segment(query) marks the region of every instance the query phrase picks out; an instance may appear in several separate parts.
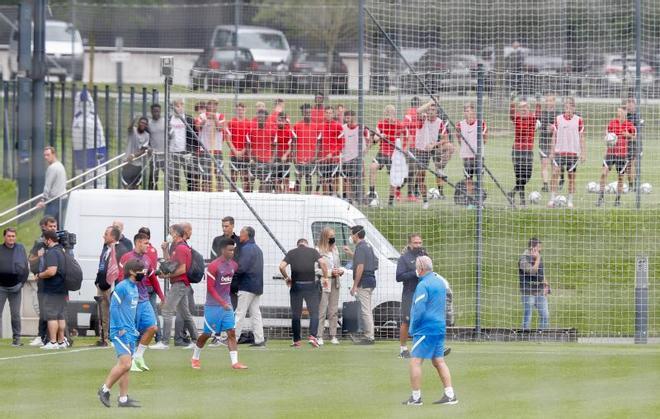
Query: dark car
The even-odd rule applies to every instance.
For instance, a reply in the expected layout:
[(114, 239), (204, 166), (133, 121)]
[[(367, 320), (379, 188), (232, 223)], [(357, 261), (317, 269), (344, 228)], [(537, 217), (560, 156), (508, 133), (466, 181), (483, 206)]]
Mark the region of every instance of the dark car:
[(337, 52), (333, 54), (331, 67), (328, 71), (328, 54), (325, 52), (316, 52), (297, 50), (294, 55), (290, 68), (289, 83), (289, 90), (292, 92), (312, 92), (323, 90), (326, 82), (328, 83), (332, 94), (345, 94), (348, 90), (348, 71), (346, 66)]
[(224, 87), (233, 86), (237, 83), (240, 91), (253, 84), (250, 73), (254, 68), (254, 59), (249, 49), (245, 48), (241, 48), (235, 49), (232, 47), (228, 48), (214, 48), (206, 50), (199, 56), (190, 72), (190, 81), (192, 90), (204, 89), (209, 90), (218, 87)]

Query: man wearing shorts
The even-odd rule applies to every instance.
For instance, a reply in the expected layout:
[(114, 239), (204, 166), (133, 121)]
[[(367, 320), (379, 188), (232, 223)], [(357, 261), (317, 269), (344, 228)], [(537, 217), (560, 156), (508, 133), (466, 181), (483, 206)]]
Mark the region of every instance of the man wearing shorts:
[(257, 121), (252, 125), (249, 136), (251, 145), (251, 154), (252, 172), (260, 183), (259, 188), (259, 192), (271, 192), (273, 185), (273, 177), (272, 170), (274, 154), (275, 131), (272, 128), (266, 121), (266, 110), (259, 110), (257, 113)]
[(115, 383), (119, 382), (120, 391), (118, 401), (118, 407), (140, 407), (134, 399), (129, 398), (128, 393), (129, 377), (135, 343), (139, 335), (136, 323), (137, 310), (139, 297), (137, 282), (142, 281), (146, 275), (145, 267), (140, 260), (134, 259), (127, 262), (124, 268), (124, 275), (126, 279), (117, 285), (112, 295), (110, 309), (110, 336), (118, 359), (117, 363), (110, 371), (104, 383), (97, 392), (99, 399), (104, 406), (110, 407), (110, 391)]
[(569, 97), (564, 102), (564, 113), (556, 117), (554, 127), (552, 152), (550, 157), (553, 161), (553, 173), (551, 185), (551, 199), (546, 206), (551, 208), (555, 206), (555, 202), (558, 185), (558, 180), (562, 167), (566, 169), (568, 176), (568, 197), (567, 204), (568, 208), (573, 208), (573, 196), (575, 192), (575, 184), (577, 167), (578, 161), (586, 161), (586, 147), (584, 133), (584, 124), (582, 118), (575, 114), (575, 102), (573, 98)]
[[(459, 122), (456, 126), (457, 135), (460, 143), (460, 155), (463, 161), (464, 173), (466, 180), (466, 188), (468, 196), (474, 196), (474, 184), (473, 177), (477, 175), (478, 171), (478, 162), (476, 158), (477, 144), (478, 125), (476, 117), (475, 106), (471, 103), (464, 105), (464, 119)], [(481, 127), (483, 142), (484, 146), (487, 142), (487, 128), (485, 122), (481, 120)]]
[(317, 158), (318, 146), (321, 136), (318, 124), (312, 121), (311, 108), (310, 104), (303, 104), (300, 108), (303, 119), (295, 123), (293, 128), (294, 140), (293, 148), (296, 177), (296, 192), (302, 192), (302, 180), (305, 179), (305, 194), (311, 194), (312, 190), (312, 177), (317, 170), (315, 162)]
[[(392, 105), (387, 105), (384, 110), (384, 114), (385, 118), (379, 121), (377, 125), (377, 135), (372, 136), (374, 143), (379, 142), (379, 150), (370, 167), (369, 199), (375, 198), (376, 178), (377, 173), (381, 168), (386, 168), (388, 173), (390, 172), (392, 163), (392, 158), (395, 148), (396, 139), (402, 139), (405, 133), (404, 126), (402, 122), (396, 119), (396, 108)], [(390, 186), (390, 191), (388, 201), (389, 205), (393, 205), (394, 196), (398, 191), (396, 187)]]
[(635, 141), (636, 129), (632, 122), (626, 119), (626, 109), (622, 106), (617, 108), (617, 118), (611, 120), (608, 125), (607, 132), (615, 134), (617, 139), (615, 144), (611, 146), (608, 145), (605, 157), (603, 161), (603, 167), (600, 179), (600, 191), (597, 206), (602, 206), (604, 203), (604, 194), (607, 177), (611, 168), (616, 168), (617, 174), (617, 191), (614, 206), (621, 206), (620, 200), (623, 188), (624, 175), (627, 169), (629, 163), (628, 144)]
[[(354, 202), (358, 200), (359, 196), (358, 191), (359, 181), (362, 175), (362, 159), (367, 149), (366, 139), (369, 135), (366, 128), (361, 136), (356, 113), (352, 110), (348, 110), (343, 115), (349, 120), (343, 125), (344, 147), (342, 153), (342, 177), (344, 181), (344, 192), (345, 198), (350, 202)], [(362, 142), (361, 155), (360, 152), (360, 140)]]
[(230, 147), (230, 157), (231, 179), (237, 186), (240, 179), (243, 191), (248, 192), (252, 191), (249, 157), (249, 135), (252, 123), (246, 116), (246, 106), (242, 103), (236, 104), (236, 116), (232, 118), (228, 125), (229, 140), (228, 143)]
[(234, 311), (230, 296), (231, 283), (238, 266), (234, 258), (234, 241), (225, 237), (220, 244), (220, 256), (210, 263), (206, 271), (207, 294), (204, 309), (204, 331), (199, 337), (193, 350), (191, 365), (193, 369), (201, 369), (200, 358), (201, 352), (207, 340), (215, 334), (227, 332), (227, 344), (233, 369), (248, 369), (245, 365), (238, 363), (237, 341), (235, 331)]
[(413, 298), (410, 320), (410, 333), (413, 337), (410, 364), (410, 378), (412, 393), (409, 399), (402, 404), (417, 406), (422, 405), (421, 389), (422, 375), (422, 365), (425, 359), (430, 359), (441, 379), (444, 389), (443, 397), (433, 403), (452, 405), (458, 402), (452, 386), (450, 371), (444, 360), (444, 345), (446, 330), (445, 311), (447, 288), (445, 280), (433, 271), (432, 260), (427, 256), (421, 256), (416, 259), (416, 273), (419, 280)]
[(326, 106), (325, 111), (325, 118), (320, 128), (321, 134), (321, 149), (317, 160), (320, 180), (323, 188), (323, 193), (327, 195), (338, 194), (338, 182), (340, 171), (340, 157), (344, 142), (342, 125), (334, 120), (334, 109), (330, 106)]
[(139, 233), (134, 236), (134, 248), (122, 256), (119, 262), (119, 267), (121, 271), (130, 260), (139, 260), (144, 266), (147, 273), (143, 280), (137, 282), (137, 287), (139, 295), (137, 314), (136, 326), (140, 336), (139, 344), (133, 355), (133, 362), (131, 370), (135, 372), (148, 371), (149, 369), (144, 360), (144, 353), (151, 342), (158, 329), (156, 313), (150, 301), (149, 288), (150, 286), (164, 304), (165, 298), (158, 280), (155, 274), (156, 268), (153, 258), (147, 252), (149, 248), (149, 236), (143, 233)]
[(49, 342), (40, 348), (46, 350), (63, 349), (67, 347), (64, 335), (66, 326), (65, 315), (68, 293), (64, 281), (65, 258), (64, 254), (64, 250), (58, 242), (57, 233), (53, 231), (48, 230), (43, 232), (43, 241), (46, 247), (46, 250), (43, 257), (43, 264), (44, 270), (37, 273), (35, 277), (43, 286), (43, 302), (42, 306), (44, 319), (47, 323), (47, 329)]

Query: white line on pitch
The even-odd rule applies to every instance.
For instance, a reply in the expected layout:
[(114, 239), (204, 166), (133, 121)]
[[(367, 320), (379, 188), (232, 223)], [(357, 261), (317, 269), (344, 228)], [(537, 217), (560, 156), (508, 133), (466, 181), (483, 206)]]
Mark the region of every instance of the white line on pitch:
[(89, 348), (85, 348), (69, 350), (59, 350), (51, 352), (31, 354), (0, 358), (0, 361), (29, 358), (48, 356), (53, 355), (74, 353), (92, 350), (101, 349), (108, 349), (101, 347), (91, 347)]

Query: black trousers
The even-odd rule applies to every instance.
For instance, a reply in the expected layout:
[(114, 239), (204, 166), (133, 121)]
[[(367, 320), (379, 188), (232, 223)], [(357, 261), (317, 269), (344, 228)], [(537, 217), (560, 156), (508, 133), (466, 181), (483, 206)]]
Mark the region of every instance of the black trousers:
[(319, 317), (320, 291), (319, 286), (314, 282), (310, 282), (296, 283), (294, 282), (290, 290), (290, 297), (292, 321), (293, 341), (296, 342), (301, 340), (301, 318), (304, 298), (309, 314), (310, 322), (310, 335), (316, 337), (318, 329)]
[(514, 169), (516, 184), (514, 191), (524, 191), (525, 187), (532, 175), (533, 163), (533, 151), (526, 151), (512, 150), (512, 158)]

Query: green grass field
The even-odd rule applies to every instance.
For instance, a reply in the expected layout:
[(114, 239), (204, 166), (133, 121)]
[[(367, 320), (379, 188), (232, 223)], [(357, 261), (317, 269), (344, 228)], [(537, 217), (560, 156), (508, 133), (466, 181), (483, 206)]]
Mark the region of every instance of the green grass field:
[[(377, 418), (430, 417), (548, 418), (552, 417), (573, 418), (653, 418), (660, 408), (657, 392), (660, 387), (660, 351), (657, 346), (540, 344), (451, 344), (453, 351), (447, 359), (459, 404), (454, 406), (437, 406), (430, 404), (441, 396), (441, 384), (431, 365), (425, 365), (422, 392), (425, 406), (409, 407), (399, 404), (409, 396), (407, 362), (396, 357), (399, 345), (395, 342), (380, 342), (372, 347), (354, 346), (344, 341), (336, 347), (290, 349), (287, 342), (273, 341), (266, 350), (240, 349), (240, 360), (250, 367), (247, 371), (232, 371), (225, 348), (204, 349), (202, 356), (202, 370), (192, 370), (189, 365), (190, 351), (173, 348), (168, 351), (147, 351), (146, 359), (152, 371), (132, 375), (129, 394), (141, 401), (143, 408), (126, 412), (102, 407), (95, 393), (115, 361), (113, 349), (86, 348), (80, 339), (72, 350), (50, 353), (28, 347), (11, 348), (4, 339), (0, 344), (0, 386), (3, 390), (0, 406), (3, 418), (65, 417), (69, 418), (152, 417), (338, 418), (343, 417)], [(115, 387), (111, 397), (115, 406), (118, 391)]]

